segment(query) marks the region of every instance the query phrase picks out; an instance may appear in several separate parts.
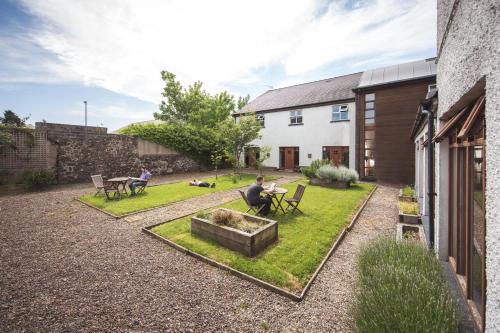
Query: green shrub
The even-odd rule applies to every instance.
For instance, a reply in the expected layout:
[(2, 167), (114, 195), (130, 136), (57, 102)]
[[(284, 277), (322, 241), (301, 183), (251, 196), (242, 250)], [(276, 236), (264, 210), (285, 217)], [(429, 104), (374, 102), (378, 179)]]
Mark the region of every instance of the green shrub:
[(458, 332), (458, 317), (456, 305), (450, 295), (448, 286), (443, 277), (438, 260), (419, 243), (415, 241), (402, 241), (398, 242), (390, 238), (381, 238), (371, 243), (361, 251), (358, 257), (358, 278), (355, 304), (353, 310), (353, 315), (358, 332)]
[(343, 166), (337, 167), (330, 165), (322, 165), (316, 172), (316, 177), (329, 182), (340, 181), (355, 183), (359, 179), (358, 173), (354, 170), (349, 169)]
[(415, 196), (415, 192), (414, 189), (413, 189), (409, 186), (405, 186), (402, 190), (402, 195), (404, 196), (413, 197)]
[(33, 190), (42, 189), (47, 187), (55, 183), (55, 179), (54, 174), (50, 172), (45, 170), (36, 171), (28, 172), (24, 173), (22, 177), (22, 182), (28, 189)]
[(302, 166), (301, 171), (304, 176), (308, 178), (315, 178), (317, 170), (322, 166), (331, 164), (329, 160), (322, 160), (318, 159), (313, 161), (312, 161), (309, 167), (303, 167)]

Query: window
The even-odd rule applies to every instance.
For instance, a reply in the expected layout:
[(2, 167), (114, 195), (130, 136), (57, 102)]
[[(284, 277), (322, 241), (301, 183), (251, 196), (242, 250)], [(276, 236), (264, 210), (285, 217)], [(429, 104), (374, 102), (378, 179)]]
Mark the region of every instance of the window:
[(348, 120), (348, 105), (334, 105), (332, 109), (332, 121), (337, 121)]
[(369, 93), (364, 96), (365, 101), (364, 116), (365, 121), (364, 136), (364, 173), (365, 177), (375, 177), (375, 155), (374, 151), (375, 147), (375, 93)]
[(293, 110), (295, 111), (290, 111), (290, 124), (293, 125), (301, 124), (303, 123), (302, 110)]
[(259, 122), (262, 128), (266, 127), (265, 126), (265, 115), (263, 114), (258, 114), (257, 113), (256, 118)]
[(435, 84), (431, 84), (429, 85), (428, 86), (428, 92), (433, 91), (431, 90), (435, 90), (437, 89), (437, 85)]

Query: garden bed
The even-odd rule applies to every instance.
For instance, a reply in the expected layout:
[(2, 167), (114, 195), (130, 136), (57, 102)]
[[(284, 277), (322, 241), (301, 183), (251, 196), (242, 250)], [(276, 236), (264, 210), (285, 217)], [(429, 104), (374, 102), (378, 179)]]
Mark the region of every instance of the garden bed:
[(417, 202), (416, 195), (415, 197), (415, 192), (411, 187), (407, 186), (399, 190), (399, 201), (410, 202)]
[[(222, 247), (216, 242), (191, 234), (191, 216), (142, 229), (146, 232), (162, 240), (171, 246), (185, 253), (274, 291), (296, 300), (302, 299), (312, 281), (345, 234), (346, 227), (355, 220), (375, 187), (371, 184), (357, 184), (347, 190), (341, 190), (319, 187), (307, 187), (301, 203), (301, 208), (305, 214), (278, 214), (272, 218), (279, 223), (279, 240), (253, 258), (249, 258), (242, 254)], [(243, 200), (237, 200), (222, 206), (239, 211), (247, 210)], [(291, 183), (283, 186), (291, 193), (296, 189), (297, 183)]]
[[(210, 183), (216, 183), (216, 188), (209, 188), (193, 186), (189, 186), (187, 181), (156, 185), (146, 187), (145, 192), (134, 197), (125, 196), (120, 200), (106, 200), (105, 195), (92, 196), (94, 195), (85, 195), (80, 197), (79, 200), (88, 205), (115, 217), (122, 217), (130, 214), (139, 212), (195, 197), (250, 185), (255, 181), (256, 174), (242, 174), (240, 179), (233, 179), (232, 175), (219, 176), (218, 179), (212, 178), (206, 178), (201, 180)], [(280, 178), (273, 176), (266, 176), (264, 180), (268, 181)]]
[[(250, 257), (252, 257), (258, 254), (270, 245), (278, 240), (278, 225), (276, 221), (271, 220), (257, 216), (246, 214), (242, 214), (223, 208), (219, 208), (212, 213), (191, 217), (191, 233), (197, 236), (212, 240), (224, 247), (238, 252)], [(226, 225), (222, 225), (214, 222), (213, 214), (218, 213), (226, 214), (234, 217), (240, 217), (239, 221), (226, 221)]]

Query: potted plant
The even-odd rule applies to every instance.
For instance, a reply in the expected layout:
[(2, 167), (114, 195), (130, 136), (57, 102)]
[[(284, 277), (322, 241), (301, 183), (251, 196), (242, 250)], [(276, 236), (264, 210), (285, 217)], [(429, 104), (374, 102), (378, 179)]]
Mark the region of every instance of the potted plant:
[(421, 216), (420, 218), (418, 203), (414, 202), (399, 201), (399, 222), (411, 224), (420, 224), (421, 222)]
[(272, 220), (235, 211), (223, 208), (219, 208), (211, 212), (206, 212), (200, 213), (191, 218), (191, 233), (201, 237), (215, 241), (222, 246), (241, 253), (247, 256), (252, 257), (257, 255), (270, 245), (278, 240), (278, 223)]
[(405, 186), (404, 188), (400, 189), (399, 194), (399, 201), (414, 202), (416, 202), (417, 201), (415, 193), (415, 190), (410, 186)]

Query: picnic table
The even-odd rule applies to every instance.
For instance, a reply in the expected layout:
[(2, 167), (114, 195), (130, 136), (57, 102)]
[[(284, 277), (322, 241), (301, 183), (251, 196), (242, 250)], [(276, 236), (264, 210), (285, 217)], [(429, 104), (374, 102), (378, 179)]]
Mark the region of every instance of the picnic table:
[(271, 199), (272, 206), (274, 207), (274, 211), (273, 215), (274, 215), (280, 210), (285, 214), (287, 213), (286, 212), (282, 205), (282, 202), (284, 197), (287, 192), (288, 194), (288, 190), (284, 188), (276, 187), (273, 191), (267, 190), (262, 191), (267, 194)]

